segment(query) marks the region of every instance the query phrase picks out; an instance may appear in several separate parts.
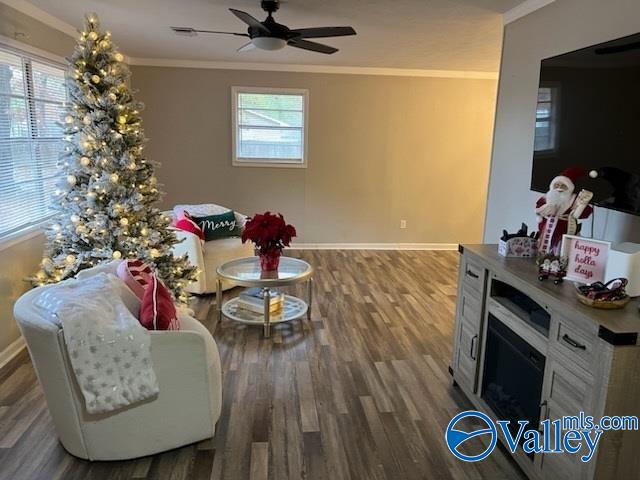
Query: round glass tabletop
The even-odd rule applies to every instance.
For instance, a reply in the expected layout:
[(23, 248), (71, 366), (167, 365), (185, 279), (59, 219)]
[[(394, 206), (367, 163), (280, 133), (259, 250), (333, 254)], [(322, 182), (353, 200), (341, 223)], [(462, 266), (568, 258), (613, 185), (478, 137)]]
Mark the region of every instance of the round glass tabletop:
[(225, 263), (217, 268), (217, 273), (220, 278), (227, 280), (241, 286), (259, 286), (263, 287), (274, 286), (283, 286), (298, 283), (309, 279), (313, 272), (311, 265), (304, 261), (296, 258), (283, 256), (280, 259), (279, 267), (277, 271), (269, 272), (262, 272), (260, 268), (260, 262), (259, 257), (255, 256), (233, 260)]

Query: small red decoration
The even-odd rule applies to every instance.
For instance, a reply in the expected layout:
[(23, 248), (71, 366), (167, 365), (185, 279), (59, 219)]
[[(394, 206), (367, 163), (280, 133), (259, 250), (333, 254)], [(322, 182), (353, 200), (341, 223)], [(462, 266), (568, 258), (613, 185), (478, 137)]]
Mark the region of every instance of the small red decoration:
[(250, 239), (258, 248), (261, 259), (261, 269), (264, 271), (272, 271), (277, 270), (280, 256), (284, 247), (289, 246), (292, 238), (297, 235), (295, 227), (286, 223), (282, 214), (273, 214), (269, 212), (262, 214), (257, 214), (250, 218), (245, 225), (241, 238), (243, 243)]

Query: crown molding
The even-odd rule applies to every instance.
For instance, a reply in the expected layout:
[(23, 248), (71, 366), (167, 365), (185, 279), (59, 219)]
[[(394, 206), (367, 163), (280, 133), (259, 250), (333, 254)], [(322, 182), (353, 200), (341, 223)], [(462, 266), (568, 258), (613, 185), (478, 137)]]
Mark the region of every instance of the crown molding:
[(515, 7), (509, 10), (503, 14), (503, 24), (506, 25), (515, 21), (554, 2), (556, 0), (526, 0), (526, 1)]
[(25, 0), (0, 0), (0, 2), (26, 15), (68, 35), (74, 38), (78, 35), (78, 30), (73, 26), (48, 13)]
[(268, 71), (285, 72), (367, 75), (416, 77), (457, 78), (468, 79), (490, 79), (494, 80), (498, 78), (498, 72), (451, 70), (408, 69), (346, 66), (314, 65), (265, 63), (185, 60), (174, 59), (144, 58), (129, 57), (129, 64), (135, 66), (211, 69)]

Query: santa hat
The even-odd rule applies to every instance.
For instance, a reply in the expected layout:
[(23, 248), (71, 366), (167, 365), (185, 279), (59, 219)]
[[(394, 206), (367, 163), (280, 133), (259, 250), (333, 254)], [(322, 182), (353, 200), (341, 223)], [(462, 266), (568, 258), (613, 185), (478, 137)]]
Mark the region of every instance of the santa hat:
[(550, 188), (553, 188), (553, 185), (557, 182), (561, 182), (567, 185), (570, 190), (575, 190), (575, 182), (580, 178), (588, 174), (584, 168), (575, 166), (571, 166), (562, 171), (559, 175), (552, 179), (550, 184)]

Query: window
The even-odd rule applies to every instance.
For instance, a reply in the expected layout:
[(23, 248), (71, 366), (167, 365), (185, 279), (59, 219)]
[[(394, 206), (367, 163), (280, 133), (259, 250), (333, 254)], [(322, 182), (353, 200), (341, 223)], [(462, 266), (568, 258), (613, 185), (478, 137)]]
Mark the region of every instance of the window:
[(41, 222), (52, 214), (51, 199), (59, 173), (56, 165), (62, 145), (63, 130), (59, 124), (63, 112), (66, 95), (64, 84), (64, 71), (62, 67), (0, 46), (0, 239), (24, 228)]
[(552, 87), (544, 86), (539, 88), (536, 112), (534, 151), (539, 152), (552, 152), (556, 150), (557, 146), (557, 128), (559, 87)]
[(233, 166), (260, 166), (307, 167), (307, 116), (308, 94), (307, 90), (232, 87), (233, 138)]

